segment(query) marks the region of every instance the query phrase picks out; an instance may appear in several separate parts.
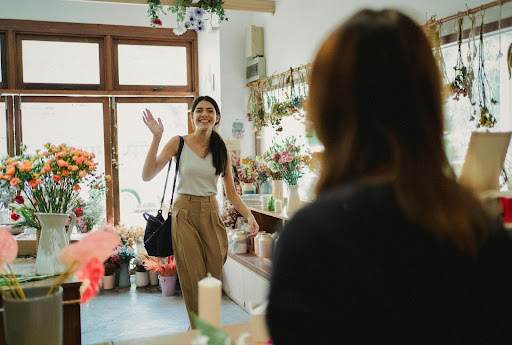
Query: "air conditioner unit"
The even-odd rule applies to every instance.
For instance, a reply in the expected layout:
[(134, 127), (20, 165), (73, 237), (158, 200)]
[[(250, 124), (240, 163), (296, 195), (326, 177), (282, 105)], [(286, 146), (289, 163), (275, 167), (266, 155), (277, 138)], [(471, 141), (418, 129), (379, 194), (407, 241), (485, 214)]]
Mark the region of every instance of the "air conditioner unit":
[(255, 58), (247, 60), (246, 75), (247, 82), (252, 82), (262, 78), (266, 77), (266, 67), (265, 58), (263, 57), (255, 57)]

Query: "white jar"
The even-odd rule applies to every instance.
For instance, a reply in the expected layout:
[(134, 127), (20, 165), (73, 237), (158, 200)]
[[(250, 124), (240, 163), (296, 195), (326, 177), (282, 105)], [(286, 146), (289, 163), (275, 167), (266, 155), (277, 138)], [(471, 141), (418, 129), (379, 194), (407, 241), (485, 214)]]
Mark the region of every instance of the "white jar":
[(232, 238), (233, 245), (232, 246), (233, 249), (235, 254), (239, 254), (246, 253), (247, 251), (247, 237), (244, 233), (243, 231), (237, 231), (235, 235)]
[(270, 234), (263, 234), (261, 238), (259, 240), (259, 248), (260, 256), (263, 258), (272, 258), (273, 240)]
[(275, 202), (274, 209), (275, 207), (275, 212), (277, 213), (281, 213), (282, 211), (282, 201), (280, 199), (276, 199)]
[(265, 231), (261, 231), (255, 236), (254, 241), (254, 250), (256, 254), (256, 255), (260, 256), (259, 244), (259, 240), (262, 236), (262, 235), (266, 233)]

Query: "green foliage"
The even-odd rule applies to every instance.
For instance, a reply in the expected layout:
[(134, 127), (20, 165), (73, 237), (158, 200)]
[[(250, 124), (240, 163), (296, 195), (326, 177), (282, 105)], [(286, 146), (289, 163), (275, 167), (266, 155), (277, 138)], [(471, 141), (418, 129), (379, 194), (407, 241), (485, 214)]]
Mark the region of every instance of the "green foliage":
[(105, 196), (105, 191), (97, 189), (89, 189), (89, 199), (82, 208), (83, 212), (82, 218), (87, 225), (87, 229), (92, 230), (94, 226), (98, 224), (104, 215), (104, 207), (103, 207)]
[(208, 336), (209, 340), (208, 341), (208, 345), (236, 345), (235, 343), (229, 336), (226, 332), (203, 319), (194, 313), (192, 313), (192, 320), (196, 329), (198, 329), (202, 335)]

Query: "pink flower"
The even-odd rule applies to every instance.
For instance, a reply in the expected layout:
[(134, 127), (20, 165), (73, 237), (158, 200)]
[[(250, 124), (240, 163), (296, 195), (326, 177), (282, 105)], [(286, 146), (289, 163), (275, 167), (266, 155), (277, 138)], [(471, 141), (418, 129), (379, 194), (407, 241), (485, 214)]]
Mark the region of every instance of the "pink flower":
[(102, 262), (97, 257), (93, 257), (76, 275), (79, 280), (82, 280), (82, 284), (80, 288), (81, 297), (80, 300), (80, 304), (84, 304), (97, 295), (101, 282), (102, 278), (104, 274), (104, 266)]
[(283, 167), (283, 169), (282, 170), (286, 172), (288, 171), (288, 168), (287, 167)]
[(287, 155), (286, 159), (286, 163), (292, 162), (295, 156), (295, 154), (293, 153), (291, 153)]
[(80, 241), (71, 244), (63, 248), (59, 256), (59, 261), (66, 266), (73, 266), (70, 273), (72, 274), (82, 269), (92, 258), (96, 258), (102, 262), (108, 259), (112, 254), (116, 246), (120, 244), (120, 241), (118, 236), (113, 229), (113, 226), (102, 226), (98, 231), (90, 232), (83, 237)]
[(291, 145), (288, 145), (287, 149), (288, 151), (292, 151), (294, 148), (294, 146), (290, 144)]
[(279, 158), (280, 158), (278, 153), (274, 153), (276, 154), (273, 154), (272, 158), (272, 162), (273, 160), (274, 162), (279, 160)]
[(17, 195), (15, 198), (15, 202), (19, 204), (24, 204), (24, 199), (21, 195)]
[(10, 232), (3, 228), (0, 228), (0, 272), (1, 274), (3, 265), (12, 262), (16, 258), (18, 247), (17, 243), (14, 237)]
[(283, 164), (287, 163), (288, 161), (288, 157), (286, 153), (282, 155), (279, 160), (278, 163)]

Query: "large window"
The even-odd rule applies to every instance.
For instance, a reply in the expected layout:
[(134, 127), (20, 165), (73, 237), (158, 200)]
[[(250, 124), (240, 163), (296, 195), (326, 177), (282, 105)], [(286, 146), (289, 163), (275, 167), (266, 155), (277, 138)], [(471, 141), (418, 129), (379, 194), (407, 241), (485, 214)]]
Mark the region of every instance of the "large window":
[[(154, 213), (160, 206), (167, 170), (167, 166), (151, 181), (145, 183), (141, 180), (143, 164), (153, 136), (141, 120), (141, 115), (145, 108), (150, 109), (153, 115), (161, 118), (164, 125), (164, 133), (160, 145), (160, 151), (171, 137), (188, 132), (187, 110), (190, 105), (182, 99), (181, 102), (175, 103), (117, 103), (117, 109), (119, 164), (120, 210), (122, 221), (134, 225), (144, 225), (145, 221), (141, 213), (147, 212)], [(169, 177), (166, 193), (164, 209), (168, 209), (175, 169), (173, 164)]]
[[(495, 127), (490, 129), (486, 128), (477, 129), (478, 113), (478, 107), (476, 107), (477, 113), (473, 122), (469, 120), (475, 108), (471, 106), (468, 97), (462, 97), (457, 101), (450, 97), (445, 102), (445, 144), (450, 162), (456, 173), (460, 173), (465, 157), (472, 131), (506, 131), (512, 129), (512, 125), (510, 93), (510, 84), (507, 66), (506, 49), (512, 42), (512, 29), (502, 30), (501, 39), (501, 45), (504, 55), (499, 58), (500, 35), (493, 33), (484, 36), (484, 44), (485, 68), (492, 95), (487, 97), (493, 97), (499, 102), (492, 109), (497, 120)], [(458, 45), (454, 43), (442, 47), (448, 78), (453, 80), (458, 51)], [(467, 66), (468, 44), (465, 40), (462, 45), (462, 56)], [(509, 147), (507, 162), (512, 163), (512, 151)], [(475, 60), (474, 67), (476, 75), (478, 66)], [(476, 44), (478, 48), (478, 37)]]
[[(143, 108), (150, 108), (164, 120), (167, 132), (162, 144), (175, 134), (185, 134), (189, 127), (187, 111), (198, 91), (197, 64), (197, 33), (190, 31), (178, 37), (169, 29), (136, 28), (132, 27), (67, 23), (53, 23), (0, 19), (0, 93), (8, 96), (0, 98), (0, 155), (19, 154), (21, 145), (26, 145), (29, 153), (41, 148), (44, 143), (65, 144), (95, 153), (99, 171), (111, 176), (106, 197), (101, 202), (105, 210), (104, 221), (131, 225), (143, 225), (142, 211), (155, 212), (160, 203), (154, 201), (162, 194), (164, 173), (148, 183), (142, 183), (141, 171), (151, 138), (141, 119)], [(7, 65), (6, 56), (12, 57)], [(88, 195), (80, 195), (86, 200)]]

